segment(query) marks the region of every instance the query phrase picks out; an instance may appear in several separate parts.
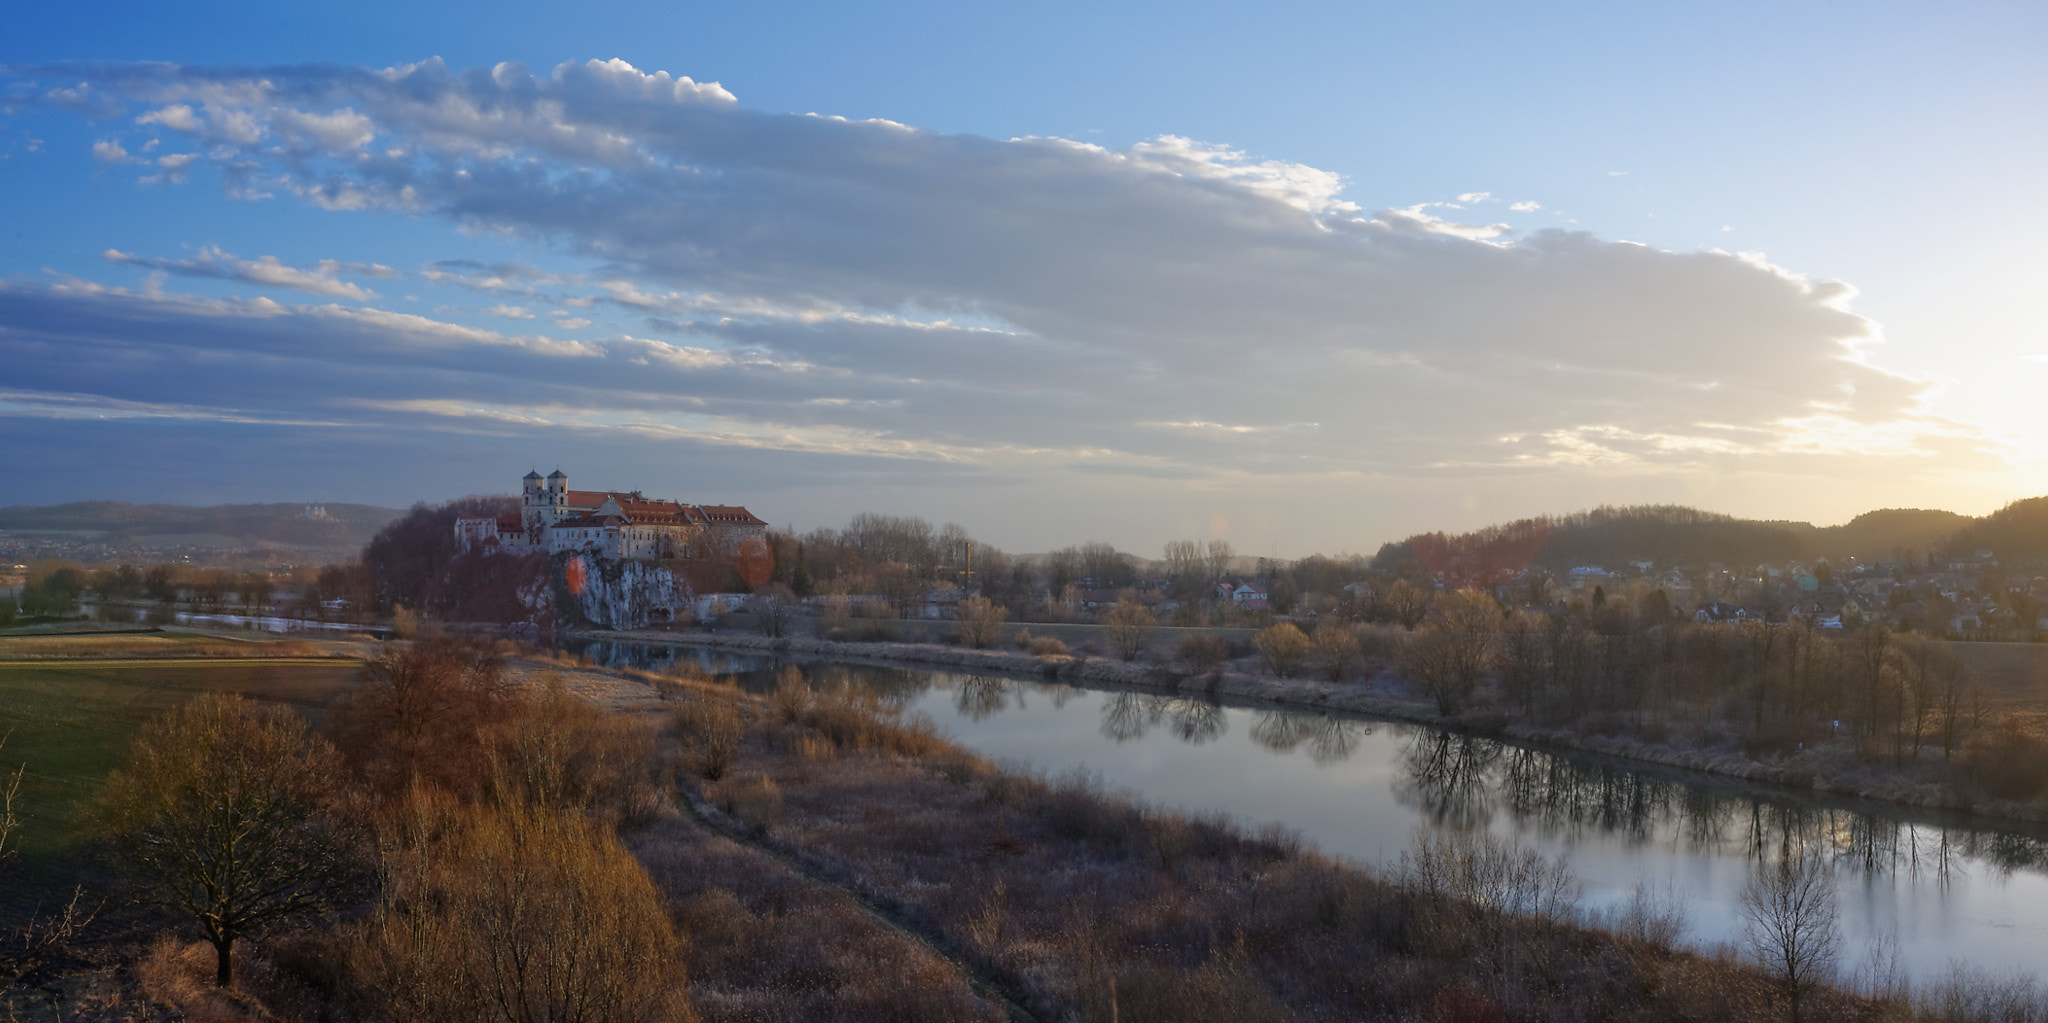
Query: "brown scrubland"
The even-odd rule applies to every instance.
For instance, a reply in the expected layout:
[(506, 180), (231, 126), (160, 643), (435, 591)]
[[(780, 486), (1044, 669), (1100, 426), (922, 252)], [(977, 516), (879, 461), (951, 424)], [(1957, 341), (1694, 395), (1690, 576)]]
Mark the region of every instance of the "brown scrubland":
[[(1383, 874), (1330, 860), (1280, 831), (1147, 808), (1083, 775), (1038, 777), (986, 763), (865, 688), (815, 686), (792, 668), (763, 696), (702, 674), (614, 673), (431, 636), (388, 648), (296, 757), (333, 758), (331, 784), (309, 785), (297, 821), (348, 821), (328, 831), (365, 870), (292, 917), (263, 921), (234, 940), (235, 970), (224, 988), (199, 922), (174, 910), (119, 909), (30, 958), (13, 953), (21, 922), (5, 920), (0, 1020), (1078, 1020), (1859, 1020), (2042, 1019), (2046, 1006), (2032, 986), (1962, 974), (1912, 995), (1898, 982), (1823, 984), (1826, 946), (1691, 951), (1674, 947), (1681, 917), (1650, 894), (1597, 919), (1579, 908), (1577, 884), (1563, 865), (1510, 846), (1446, 832), (1426, 837)], [(100, 851), (113, 877), (136, 877), (130, 849), (112, 832)], [(241, 777), (246, 759), (215, 763), (210, 785)], [(1765, 954), (1799, 953), (1799, 972), (1775, 971)], [(1757, 906), (1783, 904), (1760, 874)], [(213, 697), (211, 715), (233, 715), (233, 700)]]

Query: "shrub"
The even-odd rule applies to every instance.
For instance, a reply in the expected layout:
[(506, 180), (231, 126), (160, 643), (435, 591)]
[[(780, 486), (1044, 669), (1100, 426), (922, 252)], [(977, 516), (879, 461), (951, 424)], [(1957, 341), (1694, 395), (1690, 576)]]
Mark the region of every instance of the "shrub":
[(2008, 719), (1995, 731), (1970, 747), (1962, 759), (1960, 767), (1962, 774), (1993, 798), (2024, 799), (2040, 795), (2048, 786), (2048, 741)]
[(1068, 655), (1069, 651), (1065, 643), (1056, 637), (1047, 636), (1034, 639), (1030, 642), (1029, 652), (1034, 656), (1044, 658)]
[(1230, 656), (1230, 645), (1223, 637), (1205, 633), (1196, 633), (1183, 636), (1176, 645), (1174, 656), (1179, 665), (1190, 674), (1200, 674), (1218, 665)]
[(793, 665), (783, 668), (777, 675), (777, 685), (770, 695), (770, 705), (776, 721), (786, 724), (801, 720), (812, 699), (812, 694), (799, 669)]
[(1157, 622), (1156, 618), (1143, 606), (1132, 601), (1120, 600), (1103, 615), (1103, 631), (1113, 650), (1121, 660), (1130, 661), (1136, 658)]
[(579, 809), (607, 821), (644, 820), (662, 801), (653, 738), (647, 727), (621, 716), (608, 714), (568, 692), (557, 679), (550, 678), (541, 695), (492, 750), (492, 786), (502, 798), (534, 807), (563, 810)]
[(698, 693), (677, 710), (673, 720), (675, 733), (682, 739), (698, 773), (711, 781), (722, 777), (739, 749), (745, 733), (745, 727), (735, 696), (731, 694)]
[(358, 930), (349, 958), (357, 983), (382, 1018), (398, 1023), (497, 1018), (629, 1023), (697, 1019), (685, 995), (680, 943), (653, 883), (607, 828), (574, 813), (454, 803), (426, 795), (413, 801), (400, 816), (387, 866), (389, 895)]
[(504, 675), (501, 658), (490, 648), (442, 636), (387, 649), (364, 669), (361, 686), (338, 702), (328, 715), (328, 731), (351, 768), (380, 797), (395, 798), (417, 781), (428, 781), (458, 793), (474, 793), (489, 775), (490, 736), (508, 726), (521, 713), (520, 698)]
[(1272, 672), (1283, 677), (1292, 676), (1307, 658), (1312, 648), (1310, 639), (1293, 624), (1283, 622), (1271, 626), (1259, 632), (1253, 639), (1253, 645)]
[(853, 632), (853, 639), (864, 642), (892, 642), (900, 638), (900, 620), (894, 608), (884, 601), (871, 600), (862, 602)]
[(721, 801), (724, 808), (738, 818), (751, 830), (757, 834), (764, 834), (780, 821), (784, 803), (783, 794), (772, 778), (756, 772), (724, 787)]
[(1341, 681), (1345, 675), (1355, 670), (1363, 658), (1363, 646), (1355, 630), (1347, 624), (1333, 620), (1327, 620), (1318, 625), (1312, 637), (1312, 643), (1317, 658), (1330, 681)]
[(957, 630), (960, 641), (976, 649), (986, 648), (996, 642), (1007, 613), (1007, 608), (995, 604), (984, 596), (976, 595), (961, 601), (958, 606), (959, 622)]

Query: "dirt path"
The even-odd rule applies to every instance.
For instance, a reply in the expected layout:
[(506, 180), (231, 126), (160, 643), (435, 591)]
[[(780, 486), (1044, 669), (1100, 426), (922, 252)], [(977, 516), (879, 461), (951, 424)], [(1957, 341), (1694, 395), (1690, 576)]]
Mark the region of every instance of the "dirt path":
[(859, 892), (836, 881), (806, 862), (796, 853), (756, 836), (744, 827), (727, 820), (723, 814), (706, 804), (690, 785), (678, 785), (682, 805), (696, 823), (720, 836), (770, 857), (785, 868), (813, 883), (843, 896), (875, 922), (918, 944), (959, 971), (979, 997), (1003, 1010), (1010, 1019), (1022, 1023), (1038, 1023), (1037, 1017), (1023, 1007), (1001, 983), (945, 949), (940, 942), (942, 936), (922, 929), (896, 916)]

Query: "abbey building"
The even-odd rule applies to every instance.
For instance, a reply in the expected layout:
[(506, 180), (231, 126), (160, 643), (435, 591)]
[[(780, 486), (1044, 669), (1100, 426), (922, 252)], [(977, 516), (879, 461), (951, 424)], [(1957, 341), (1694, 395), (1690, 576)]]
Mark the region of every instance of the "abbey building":
[(764, 537), (767, 523), (740, 506), (694, 505), (663, 499), (649, 499), (640, 492), (570, 490), (567, 475), (558, 469), (544, 478), (532, 470), (523, 478), (520, 511), (493, 517), (458, 518), (454, 527), (458, 547), (465, 552), (480, 549), (515, 553), (575, 551), (613, 559), (697, 558), (734, 550), (749, 537)]

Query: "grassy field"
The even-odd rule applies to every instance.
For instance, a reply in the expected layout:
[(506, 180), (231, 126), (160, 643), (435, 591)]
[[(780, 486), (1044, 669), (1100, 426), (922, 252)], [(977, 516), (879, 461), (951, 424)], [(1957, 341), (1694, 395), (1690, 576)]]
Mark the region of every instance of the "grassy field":
[(248, 657), (226, 660), (118, 660), (54, 663), (0, 660), (0, 734), (11, 735), (0, 755), (0, 768), (27, 764), (19, 807), (26, 819), (20, 837), (26, 867), (56, 857), (79, 836), (78, 810), (95, 792), (123, 754), (133, 733), (145, 720), (202, 692), (234, 692), (289, 706), (316, 721), (329, 700), (355, 682), (362, 665), (356, 661), (264, 658), (265, 646), (251, 646)]
[(1953, 648), (1962, 662), (1983, 684), (1994, 705), (2002, 708), (2040, 713), (2048, 709), (2048, 644), (2010, 643), (1955, 643)]

